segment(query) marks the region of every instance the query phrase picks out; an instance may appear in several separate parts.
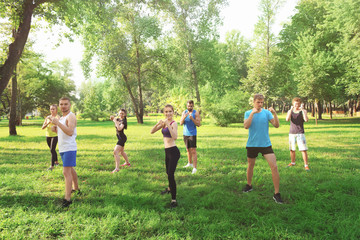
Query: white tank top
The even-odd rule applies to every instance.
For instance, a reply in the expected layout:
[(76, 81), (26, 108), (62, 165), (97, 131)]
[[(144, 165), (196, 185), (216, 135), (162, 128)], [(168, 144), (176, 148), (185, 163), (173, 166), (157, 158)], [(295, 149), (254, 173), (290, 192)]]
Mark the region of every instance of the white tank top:
[[(63, 132), (63, 130), (59, 127), (57, 128), (58, 132), (58, 142), (59, 152), (62, 153), (62, 152), (75, 151), (77, 150), (76, 137), (77, 136), (76, 127), (75, 128), (72, 136), (70, 136)], [(59, 122), (66, 126), (66, 121), (70, 114), (74, 114), (71, 112), (70, 113), (65, 116), (66, 117), (61, 117), (59, 120)]]

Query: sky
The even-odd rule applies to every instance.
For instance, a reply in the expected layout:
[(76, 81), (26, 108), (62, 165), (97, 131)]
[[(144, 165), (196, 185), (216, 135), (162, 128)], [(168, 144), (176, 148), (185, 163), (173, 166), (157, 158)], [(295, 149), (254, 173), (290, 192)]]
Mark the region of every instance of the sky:
[[(73, 42), (69, 42), (67, 39), (63, 38), (63, 42), (58, 46), (58, 33), (56, 28), (51, 31), (31, 32), (30, 38), (35, 40), (34, 51), (44, 54), (46, 60), (50, 62), (61, 60), (68, 57), (71, 61), (73, 69), (73, 80), (78, 88), (85, 79), (81, 69), (80, 62), (82, 58), (83, 47), (78, 39)], [(226, 33), (234, 29), (239, 30), (244, 37), (251, 39), (253, 35), (254, 27), (260, 14), (258, 7), (260, 0), (228, 0), (229, 4), (221, 10), (221, 15), (223, 18), (223, 26), (219, 27), (220, 41), (224, 41)], [(282, 28), (283, 23), (288, 22), (290, 17), (295, 13), (295, 7), (298, 0), (286, 0), (283, 6), (276, 17), (276, 21), (273, 30), (275, 34), (278, 34)]]

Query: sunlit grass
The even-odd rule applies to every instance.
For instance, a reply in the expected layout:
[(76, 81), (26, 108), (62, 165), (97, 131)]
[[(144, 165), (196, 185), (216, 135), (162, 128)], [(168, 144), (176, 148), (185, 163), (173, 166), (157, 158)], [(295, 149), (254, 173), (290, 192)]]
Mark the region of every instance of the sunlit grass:
[(127, 131), (128, 141), (125, 146), (132, 167), (122, 170), (117, 174), (109, 174), (115, 168), (112, 152), (116, 142), (115, 129), (111, 122), (93, 122), (86, 120), (78, 120), (78, 145), (77, 170), (83, 195), (79, 197), (73, 197), (74, 201), (68, 210), (61, 209), (60, 204), (64, 189), (64, 183), (61, 166), (51, 172), (45, 171), (50, 166), (50, 155), (41, 126), (42, 120), (24, 120), (25, 126), (17, 128), (19, 136), (9, 137), (7, 123), (0, 120), (0, 217), (0, 239), (64, 238), (83, 239), (141, 239), (146, 238), (161, 239), (356, 239), (360, 237), (359, 225), (360, 169), (359, 159), (360, 135), (359, 118), (340, 118), (332, 121), (323, 119), (316, 127), (313, 118), (305, 126), (311, 172), (304, 171), (301, 154), (297, 151), (297, 165), (290, 169), (284, 168), (290, 161), (288, 147), (289, 125), (281, 115), (281, 128), (270, 128), (270, 136), (277, 159), (281, 180), (281, 193), (286, 204), (277, 206), (272, 199), (273, 188), (269, 166), (261, 156), (257, 160), (253, 178), (254, 192), (245, 194), (240, 191), (246, 182), (246, 151), (247, 131), (238, 123), (226, 128), (215, 127), (206, 119), (198, 131), (198, 154), (199, 160), (198, 173), (191, 176), (191, 170), (182, 168), (186, 163), (186, 152), (182, 138), (180, 125), (178, 144), (181, 154), (176, 174), (179, 207), (173, 210), (169, 209), (170, 195), (162, 196), (158, 193), (168, 185), (165, 172), (163, 143), (160, 133), (150, 134), (151, 128), (158, 118), (145, 118), (145, 125), (139, 125), (134, 118), (130, 118)]

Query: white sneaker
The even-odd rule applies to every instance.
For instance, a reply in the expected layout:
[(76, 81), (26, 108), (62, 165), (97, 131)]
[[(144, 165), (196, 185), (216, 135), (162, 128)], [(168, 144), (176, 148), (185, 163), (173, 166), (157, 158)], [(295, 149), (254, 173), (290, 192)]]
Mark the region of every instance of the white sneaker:
[(193, 164), (188, 163), (188, 164), (184, 166), (184, 168), (193, 167)]
[(194, 174), (198, 171), (196, 170), (198, 169), (194, 168), (193, 167), (192, 174)]

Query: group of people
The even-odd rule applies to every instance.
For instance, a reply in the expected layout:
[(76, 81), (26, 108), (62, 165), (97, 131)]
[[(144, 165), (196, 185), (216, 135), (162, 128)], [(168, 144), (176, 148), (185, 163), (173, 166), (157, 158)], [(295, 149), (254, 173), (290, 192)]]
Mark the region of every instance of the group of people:
[[(70, 99), (65, 97), (60, 99), (59, 106), (62, 113), (62, 117), (57, 116), (57, 106), (53, 104), (50, 108), (51, 114), (44, 120), (43, 129), (47, 128), (47, 141), (52, 154), (51, 166), (49, 170), (53, 169), (57, 162), (57, 158), (55, 149), (57, 140), (59, 143), (59, 150), (63, 163), (63, 173), (65, 177), (65, 198), (63, 201), (64, 208), (71, 204), (71, 193), (76, 193), (81, 194), (78, 184), (77, 174), (74, 168), (76, 165), (76, 117), (70, 110)], [(280, 179), (275, 156), (269, 136), (269, 121), (275, 128), (279, 128), (279, 120), (275, 111), (271, 106), (268, 110), (263, 108), (264, 100), (264, 96), (260, 94), (255, 94), (253, 100), (253, 108), (245, 113), (244, 128), (249, 130), (248, 140), (246, 145), (248, 166), (247, 169), (247, 183), (243, 189), (243, 192), (249, 192), (253, 190), (252, 181), (253, 171), (258, 154), (261, 153), (267, 161), (271, 169), (274, 188), (274, 193), (273, 198), (276, 203), (283, 204), (279, 190), (279, 185)], [(180, 157), (180, 152), (175, 142), (178, 136), (178, 125), (174, 118), (174, 107), (168, 103), (163, 110), (165, 116), (165, 120), (159, 120), (151, 130), (151, 135), (160, 130), (163, 136), (165, 151), (165, 159), (166, 173), (168, 177), (168, 187), (160, 193), (163, 194), (171, 194), (170, 208), (177, 207), (176, 194), (176, 183), (174, 174)], [(289, 146), (291, 161), (288, 167), (295, 166), (295, 158), (296, 142), (303, 157), (305, 166), (305, 170), (309, 171), (306, 140), (305, 139), (303, 123), (308, 121), (307, 113), (301, 104), (301, 98), (294, 98), (292, 102), (292, 108), (287, 112), (286, 121), (290, 121)], [(194, 109), (194, 102), (190, 99), (187, 103), (187, 108), (182, 114), (179, 125), (183, 125), (183, 137), (187, 152), (188, 162), (183, 168), (193, 167), (192, 174), (197, 173), (197, 157), (196, 146), (197, 129), (201, 124), (201, 120), (200, 113)], [(121, 109), (119, 113), (119, 117), (109, 116), (114, 123), (118, 141), (114, 149), (115, 168), (112, 173), (118, 172), (121, 167), (131, 166), (124, 148), (127, 138), (123, 131), (127, 128), (126, 109)], [(120, 155), (124, 158), (125, 163), (120, 166)]]

